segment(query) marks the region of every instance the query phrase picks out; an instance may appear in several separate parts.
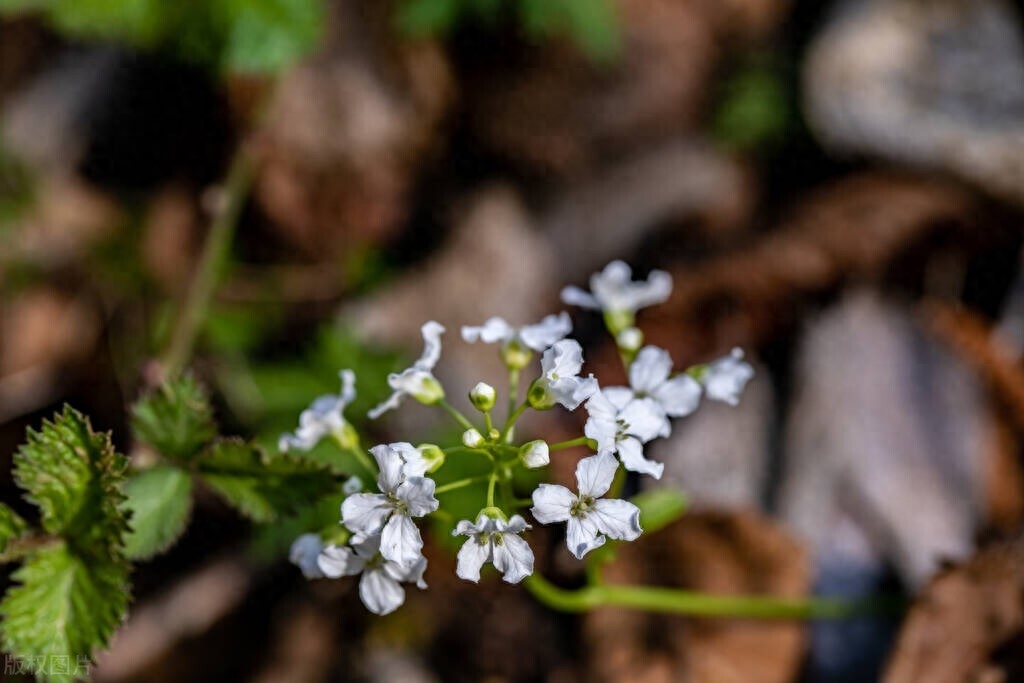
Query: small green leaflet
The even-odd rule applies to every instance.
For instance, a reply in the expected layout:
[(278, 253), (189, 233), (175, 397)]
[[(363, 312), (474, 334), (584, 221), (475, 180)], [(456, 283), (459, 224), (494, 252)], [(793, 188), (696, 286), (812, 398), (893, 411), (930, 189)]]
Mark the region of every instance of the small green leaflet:
[(153, 392), (141, 398), (133, 408), (132, 428), (136, 439), (151, 446), (162, 456), (171, 460), (184, 461), (197, 454), (216, 434), (216, 426), (213, 419), (213, 412), (207, 395), (202, 386), (190, 375), (168, 381)]
[(19, 487), (26, 491), (26, 498), (40, 508), (42, 527), (51, 534), (63, 536), (86, 548), (101, 547), (120, 547), (122, 535), (127, 529), (123, 514), (117, 509), (123, 497), (118, 487), (126, 468), (126, 459), (114, 451), (107, 434), (94, 434), (87, 419), (77, 411), (67, 406), (53, 421), (44, 421), (41, 431), (28, 430), (28, 439), (15, 456), (14, 478)]
[[(94, 648), (106, 646), (110, 637), (123, 619), (129, 598), (127, 565), (116, 558), (81, 557), (64, 544), (41, 549), (12, 575), (18, 585), (9, 590), (0, 607), (3, 618), (2, 633), (4, 650), (21, 658), (30, 669), (37, 662), (47, 663), (36, 674), (42, 680), (60, 683), (72, 681), (80, 657), (90, 657)], [(70, 662), (66, 670), (51, 664), (58, 661)]]
[(189, 474), (173, 466), (161, 465), (140, 472), (125, 483), (123, 490), (127, 498), (122, 507), (130, 513), (129, 523), (131, 530), (125, 540), (125, 553), (131, 560), (148, 559), (170, 547), (184, 532), (190, 516), (192, 505), (192, 480)]
[(240, 440), (227, 439), (216, 442), (199, 461), (199, 474), (203, 481), (244, 515), (256, 521), (265, 522), (294, 512), (310, 502), (339, 488), (339, 484), (329, 471), (314, 464), (300, 461), (284, 455), (270, 456), (253, 445)]
[(0, 503), (0, 553), (4, 552), (10, 542), (20, 537), (28, 528), (26, 523), (19, 515), (6, 505)]

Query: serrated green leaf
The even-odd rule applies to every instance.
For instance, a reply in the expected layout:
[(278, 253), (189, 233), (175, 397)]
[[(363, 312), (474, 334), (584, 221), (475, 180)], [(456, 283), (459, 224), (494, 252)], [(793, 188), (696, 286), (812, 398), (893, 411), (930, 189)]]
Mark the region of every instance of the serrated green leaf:
[(19, 487), (25, 490), (27, 499), (40, 507), (42, 527), (49, 533), (63, 536), (85, 549), (120, 547), (123, 534), (127, 529), (124, 517), (117, 508), (124, 497), (118, 489), (126, 468), (126, 459), (114, 451), (107, 434), (95, 434), (85, 416), (67, 405), (51, 422), (44, 422), (41, 431), (28, 430), (28, 439), (15, 456), (14, 478)]
[(126, 496), (123, 508), (130, 513), (129, 523), (131, 530), (125, 540), (125, 554), (131, 559), (147, 559), (166, 550), (178, 539), (185, 530), (192, 508), (192, 480), (189, 474), (174, 466), (162, 465), (143, 471), (128, 480), (123, 489)]
[[(115, 557), (85, 559), (62, 544), (40, 550), (12, 575), (18, 585), (9, 590), (0, 606), (3, 650), (20, 658), (43, 680), (62, 683), (74, 680), (79, 657), (91, 657), (93, 650), (105, 646), (125, 615), (129, 598), (127, 565)], [(61, 663), (69, 664), (65, 670)]]
[(169, 381), (153, 392), (141, 398), (133, 408), (132, 429), (136, 439), (151, 446), (161, 455), (172, 460), (186, 460), (197, 454), (216, 434), (216, 426), (213, 419), (213, 412), (207, 394), (197, 380), (187, 375)]
[(199, 473), (203, 481), (243, 514), (256, 521), (266, 522), (291, 513), (322, 496), (337, 490), (339, 484), (329, 471), (311, 463), (301, 461), (285, 455), (270, 456), (251, 444), (236, 440), (222, 440), (213, 445), (199, 461)]
[(0, 503), (0, 553), (4, 552), (10, 542), (20, 537), (28, 528), (27, 524), (16, 512), (6, 505)]

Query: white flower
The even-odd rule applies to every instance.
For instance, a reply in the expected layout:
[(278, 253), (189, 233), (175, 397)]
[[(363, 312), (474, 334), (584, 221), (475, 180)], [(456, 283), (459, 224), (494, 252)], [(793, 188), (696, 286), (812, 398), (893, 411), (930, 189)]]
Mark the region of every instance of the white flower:
[(388, 410), (397, 408), (404, 396), (408, 395), (425, 404), (432, 404), (444, 398), (444, 391), (437, 379), (433, 376), (432, 371), (440, 358), (441, 348), (441, 335), (446, 330), (442, 325), (434, 321), (429, 321), (422, 326), (421, 331), (425, 344), (423, 354), (413, 365), (402, 372), (389, 374), (387, 381), (393, 392), (388, 399), (371, 410), (368, 415), (371, 419), (375, 419)]
[(498, 316), (489, 318), (482, 326), (462, 326), (462, 338), (470, 344), (480, 340), (487, 343), (501, 342), (506, 345), (517, 342), (535, 351), (542, 352), (569, 334), (572, 329), (571, 320), (566, 312), (546, 316), (540, 323), (515, 328)]
[(739, 397), (748, 381), (754, 376), (754, 369), (743, 360), (744, 355), (742, 349), (734, 348), (729, 355), (721, 358), (709, 364), (703, 377), (704, 388), (708, 398), (721, 401), (736, 406), (739, 402)]
[(462, 434), (461, 439), (464, 446), (468, 448), (477, 448), (483, 445), (485, 441), (483, 437), (477, 429), (473, 428), (467, 430)]
[(531, 386), (528, 395), (530, 405), (536, 409), (549, 409), (557, 402), (572, 411), (597, 390), (598, 385), (593, 376), (582, 378), (578, 376), (583, 364), (582, 349), (576, 340), (563, 340), (556, 343), (544, 352), (541, 360), (542, 374)]
[(541, 484), (534, 492), (532, 513), (537, 520), (544, 524), (567, 521), (566, 543), (570, 552), (579, 559), (588, 552), (605, 544), (607, 538), (630, 541), (636, 539), (642, 532), (639, 522), (640, 509), (628, 501), (616, 499), (601, 499), (611, 486), (618, 464), (610, 453), (602, 453), (580, 460), (576, 472), (579, 494), (575, 494), (561, 485)]
[(652, 346), (642, 348), (629, 368), (630, 385), (636, 397), (651, 397), (669, 417), (682, 417), (693, 412), (699, 404), (701, 392), (701, 385), (686, 373), (670, 378), (672, 367), (671, 358), (665, 350)]
[(651, 271), (646, 281), (631, 281), (631, 267), (619, 259), (608, 264), (602, 272), (593, 274), (590, 279), (591, 293), (574, 286), (566, 286), (561, 293), (562, 301), (568, 304), (611, 313), (624, 313), (633, 314), (641, 308), (663, 302), (670, 296), (672, 288), (672, 281), (668, 273), (658, 270)]
[(549, 446), (544, 440), (534, 440), (522, 445), (519, 450), (519, 454), (523, 461), (526, 467), (532, 469), (547, 466), (550, 461), (550, 451)]
[(596, 441), (598, 452), (617, 453), (626, 469), (632, 471), (650, 475), (657, 479), (662, 476), (664, 465), (647, 459), (643, 456), (643, 444), (659, 436), (667, 436), (670, 429), (669, 424), (657, 402), (650, 398), (635, 398), (631, 389), (624, 387), (610, 387), (596, 392), (588, 401), (586, 406), (589, 416), (583, 431), (587, 437)]
[(299, 417), (299, 426), (293, 434), (285, 434), (280, 437), (277, 448), (284, 453), (292, 448), (304, 451), (308, 451), (317, 445), (325, 436), (335, 435), (340, 439), (347, 438), (345, 432), (352, 429), (343, 417), (343, 411), (354, 399), (356, 394), (354, 386), (355, 376), (351, 370), (346, 369), (339, 372), (342, 383), (340, 395), (324, 395), (315, 399), (308, 409), (304, 410)]
[(356, 493), (345, 499), (341, 507), (342, 523), (355, 534), (357, 542), (380, 533), (380, 548), (384, 558), (409, 567), (419, 560), (423, 544), (421, 533), (411, 518), (424, 516), (436, 510), (440, 504), (434, 496), (435, 483), (432, 479), (409, 473), (421, 471), (421, 462), (407, 462), (402, 456), (403, 452), (409, 455), (420, 453), (408, 443), (375, 446), (371, 451), (379, 466), (378, 485), (382, 493)]
[(392, 612), (404, 603), (405, 593), (402, 582), (415, 583), (420, 590), (428, 587), (422, 577), (428, 562), (421, 556), (411, 565), (405, 566), (384, 557), (379, 550), (381, 537), (373, 536), (353, 545), (353, 548), (334, 546), (327, 546), (318, 557), (318, 566), (325, 576), (332, 578), (362, 574), (359, 586), (359, 595), (365, 606), (373, 613), (383, 615)]
[(290, 548), (289, 557), (290, 562), (300, 568), (304, 576), (308, 579), (321, 578), (325, 575), (320, 570), (317, 560), (319, 555), (323, 549), (323, 543), (319, 535), (314, 533), (305, 533), (296, 538)]
[(469, 393), (470, 402), (481, 412), (488, 412), (494, 408), (497, 397), (497, 393), (494, 387), (484, 382), (478, 382)]
[(467, 520), (460, 521), (452, 534), (469, 536), (458, 553), (457, 574), (462, 579), (474, 582), (479, 582), (481, 566), (486, 562), (492, 562), (496, 569), (503, 573), (504, 580), (509, 583), (517, 583), (533, 572), (534, 556), (529, 544), (517, 534), (531, 528), (520, 515), (515, 515), (507, 522), (481, 515), (475, 525)]

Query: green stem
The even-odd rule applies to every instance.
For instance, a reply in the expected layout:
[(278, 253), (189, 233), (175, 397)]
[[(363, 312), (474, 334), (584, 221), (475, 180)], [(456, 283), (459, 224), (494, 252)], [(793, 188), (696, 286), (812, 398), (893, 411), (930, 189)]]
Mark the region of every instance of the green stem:
[(230, 251), (230, 245), (255, 174), (252, 162), (243, 145), (236, 151), (224, 187), (225, 203), (215, 218), (207, 235), (200, 261), (193, 281), (175, 327), (174, 333), (163, 359), (163, 377), (168, 378), (176, 376), (184, 369), (192, 355), (197, 340), (207, 316), (210, 305)]
[(447, 411), (465, 430), (475, 429), (475, 426), (458, 410), (444, 399), (440, 399), (437, 404)]
[(582, 436), (577, 438), (549, 445), (549, 451), (555, 451), (575, 447), (577, 446), (590, 445), (591, 441), (587, 436)]
[(372, 480), (377, 477), (378, 473), (377, 469), (366, 454), (365, 452), (358, 448), (351, 448), (346, 449), (351, 453), (370, 476)]
[(486, 429), (485, 438), (490, 439), (490, 434), (493, 428), (493, 425), (491, 416), (490, 411), (484, 412), (485, 428)]
[(713, 595), (668, 588), (624, 585), (599, 585), (570, 590), (557, 587), (538, 574), (533, 574), (524, 581), (524, 585), (540, 602), (554, 609), (567, 612), (584, 612), (601, 606), (618, 606), (646, 611), (705, 617), (725, 617), (755, 619), (843, 619), (857, 616), (898, 614), (903, 605), (890, 600), (850, 600), (826, 598), (783, 598), (767, 596)]
[(435, 488), (434, 494), (436, 495), (459, 489), (488, 479), (491, 475), (480, 475), (482, 476), (472, 477), (454, 481)]
[(511, 431), (511, 430), (518, 419), (529, 406), (528, 402), (526, 400), (517, 407), (511, 413), (506, 424), (503, 429), (499, 439), (500, 442), (506, 442)]
[(508, 410), (507, 419), (511, 420), (511, 417), (515, 411), (516, 406), (518, 402), (520, 371), (519, 369), (509, 369), (509, 387)]
[(497, 478), (497, 471), (490, 473), (489, 480), (487, 496), (487, 508), (494, 508), (494, 502), (495, 486)]

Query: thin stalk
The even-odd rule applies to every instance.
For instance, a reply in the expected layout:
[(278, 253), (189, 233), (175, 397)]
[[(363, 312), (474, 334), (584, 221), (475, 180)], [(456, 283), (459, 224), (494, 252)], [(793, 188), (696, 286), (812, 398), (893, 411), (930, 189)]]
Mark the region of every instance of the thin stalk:
[(589, 444), (590, 440), (587, 436), (582, 436), (577, 438), (549, 445), (549, 451), (555, 451)]
[(624, 585), (597, 585), (571, 590), (556, 587), (537, 573), (524, 580), (524, 585), (541, 602), (551, 608), (567, 612), (584, 612), (601, 606), (617, 606), (647, 611), (691, 616), (757, 619), (841, 619), (869, 615), (896, 615), (903, 608), (901, 603), (885, 599), (851, 600), (824, 598), (782, 598), (766, 596), (712, 595), (668, 588)]
[(503, 429), (499, 439), (500, 442), (506, 442), (511, 430), (518, 419), (529, 406), (528, 402), (525, 401), (512, 411), (506, 424)]
[(162, 366), (164, 378), (170, 378), (180, 374), (191, 358), (196, 342), (206, 320), (210, 305), (229, 253), (232, 240), (253, 180), (254, 170), (252, 161), (243, 145), (235, 152), (224, 187), (225, 203), (216, 216), (207, 235), (200, 261), (190, 289), (177, 321), (171, 341), (164, 356)]
[(507, 419), (511, 419), (511, 417), (514, 412), (518, 402), (520, 371), (519, 369), (509, 369), (509, 389), (508, 408)]
[(436, 403), (445, 410), (466, 430), (475, 429), (475, 426), (458, 410), (444, 399), (441, 399)]
[(495, 470), (489, 477), (489, 480), (487, 496), (487, 507), (491, 508), (495, 507), (494, 502), (495, 486), (497, 478), (497, 474)]
[(459, 489), (488, 479), (491, 475), (480, 475), (482, 476), (472, 477), (454, 481), (435, 488), (434, 494), (436, 495)]

